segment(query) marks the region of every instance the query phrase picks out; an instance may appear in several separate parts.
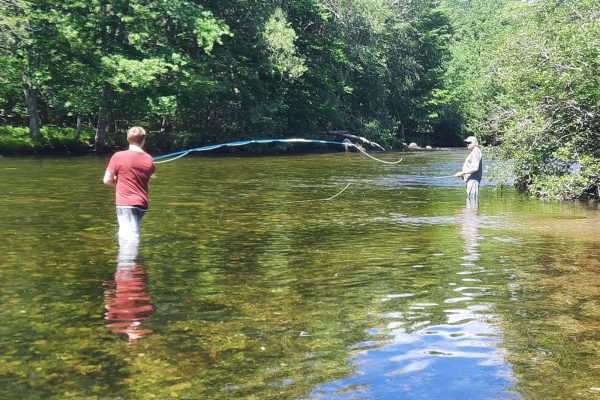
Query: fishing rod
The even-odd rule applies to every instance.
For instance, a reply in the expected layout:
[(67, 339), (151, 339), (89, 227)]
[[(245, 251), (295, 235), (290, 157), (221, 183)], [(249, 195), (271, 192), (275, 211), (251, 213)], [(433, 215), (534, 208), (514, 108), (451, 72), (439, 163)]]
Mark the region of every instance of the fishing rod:
[(285, 138), (283, 139), (256, 139), (224, 143), (194, 148), (175, 152), (155, 157), (153, 159), (156, 164), (174, 161), (187, 155), (193, 152), (200, 152), (214, 150), (223, 147), (229, 147), (242, 146), (250, 144), (283, 143), (313, 143), (339, 145), (346, 147), (344, 148), (354, 147), (362, 153), (372, 159), (385, 164), (396, 164), (401, 163), (402, 159), (392, 162), (379, 159), (369, 154), (359, 145), (349, 142), (332, 141), (316, 139), (292, 138)]

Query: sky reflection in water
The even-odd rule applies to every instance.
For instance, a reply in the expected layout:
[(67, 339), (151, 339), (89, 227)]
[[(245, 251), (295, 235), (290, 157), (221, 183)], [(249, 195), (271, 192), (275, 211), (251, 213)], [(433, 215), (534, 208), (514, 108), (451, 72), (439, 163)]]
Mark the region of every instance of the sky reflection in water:
[[(400, 166), (381, 165), (356, 154), (329, 154), (292, 157), (190, 158), (161, 166), (151, 189), (153, 206), (144, 221), (141, 247), (117, 247), (113, 191), (99, 183), (107, 158), (48, 159), (0, 159), (0, 167), (11, 179), (0, 180), (2, 215), (0, 310), (0, 398), (39, 399), (155, 398), (208, 399), (500, 399), (591, 398), (598, 393), (598, 292), (599, 210), (527, 199), (514, 193), (484, 188), (478, 210), (464, 206), (464, 184), (456, 178), (433, 179), (459, 169), (467, 152), (408, 153)], [(348, 182), (352, 184), (331, 202), (322, 200), (340, 192)]]
[[(452, 289), (457, 296), (445, 299), (442, 304), (415, 301), (411, 304), (412, 293), (392, 294), (385, 297), (381, 302), (406, 301), (410, 311), (387, 312), (379, 316), (390, 321), (380, 332), (376, 329), (371, 330), (374, 335), (386, 337), (384, 344), (376, 341), (362, 342), (350, 348), (358, 353), (349, 361), (356, 369), (354, 376), (322, 385), (313, 391), (310, 397), (316, 399), (465, 399), (521, 399), (519, 395), (509, 391), (515, 383), (510, 364), (506, 362), (504, 352), (497, 346), (502, 340), (497, 324), (498, 318), (489, 305), (477, 299), (489, 289), (483, 286), (480, 278), (461, 278), (465, 285)], [(456, 217), (429, 217), (411, 218), (397, 215), (391, 217), (395, 223), (408, 224), (438, 224), (459, 223), (463, 243), (462, 269), (455, 274), (467, 276), (483, 271), (483, 267), (478, 266), (481, 221), (479, 215), (477, 202), (468, 202)], [(435, 324), (427, 319), (431, 314), (427, 310), (441, 307), (446, 317), (446, 324)]]

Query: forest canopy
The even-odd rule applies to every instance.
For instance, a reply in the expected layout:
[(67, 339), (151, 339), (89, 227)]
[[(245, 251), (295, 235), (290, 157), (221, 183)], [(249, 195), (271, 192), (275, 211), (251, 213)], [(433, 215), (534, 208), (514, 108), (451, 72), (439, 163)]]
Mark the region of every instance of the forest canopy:
[(599, 59), (600, 17), (596, 0), (563, 1), (559, 0), (297, 0), (293, 1), (93, 0), (0, 0), (0, 152), (17, 152), (68, 140), (71, 147), (89, 146), (99, 151), (113, 147), (128, 126), (142, 124), (151, 132), (151, 147), (160, 151), (240, 139), (320, 135), (331, 130), (348, 130), (395, 149), (407, 141), (438, 145), (461, 145), (461, 137), (476, 134), (505, 163), (501, 169), (520, 189), (539, 196), (572, 199), (599, 195), (600, 167), (600, 110)]

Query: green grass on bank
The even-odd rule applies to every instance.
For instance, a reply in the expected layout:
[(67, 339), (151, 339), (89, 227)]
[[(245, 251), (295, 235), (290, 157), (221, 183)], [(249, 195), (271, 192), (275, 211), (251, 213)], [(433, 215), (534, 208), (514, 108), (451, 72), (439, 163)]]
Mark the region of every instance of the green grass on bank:
[(40, 137), (33, 139), (29, 137), (29, 128), (9, 126), (0, 126), (0, 155), (52, 154), (83, 154), (90, 151), (90, 145), (93, 141), (94, 133), (92, 129), (82, 129), (78, 138), (75, 128), (63, 128), (46, 126), (41, 128), (40, 133)]

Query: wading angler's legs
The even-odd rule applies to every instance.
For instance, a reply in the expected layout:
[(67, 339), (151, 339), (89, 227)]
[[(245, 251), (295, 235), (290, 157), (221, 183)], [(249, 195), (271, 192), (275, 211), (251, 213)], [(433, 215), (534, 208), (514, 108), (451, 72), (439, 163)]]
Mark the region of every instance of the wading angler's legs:
[(479, 183), (477, 180), (471, 179), (473, 180), (468, 180), (466, 184), (467, 197), (470, 199), (478, 199)]
[(144, 215), (145, 211), (136, 207), (117, 207), (116, 213), (119, 227), (119, 231), (118, 235), (120, 240), (139, 240), (141, 221)]

